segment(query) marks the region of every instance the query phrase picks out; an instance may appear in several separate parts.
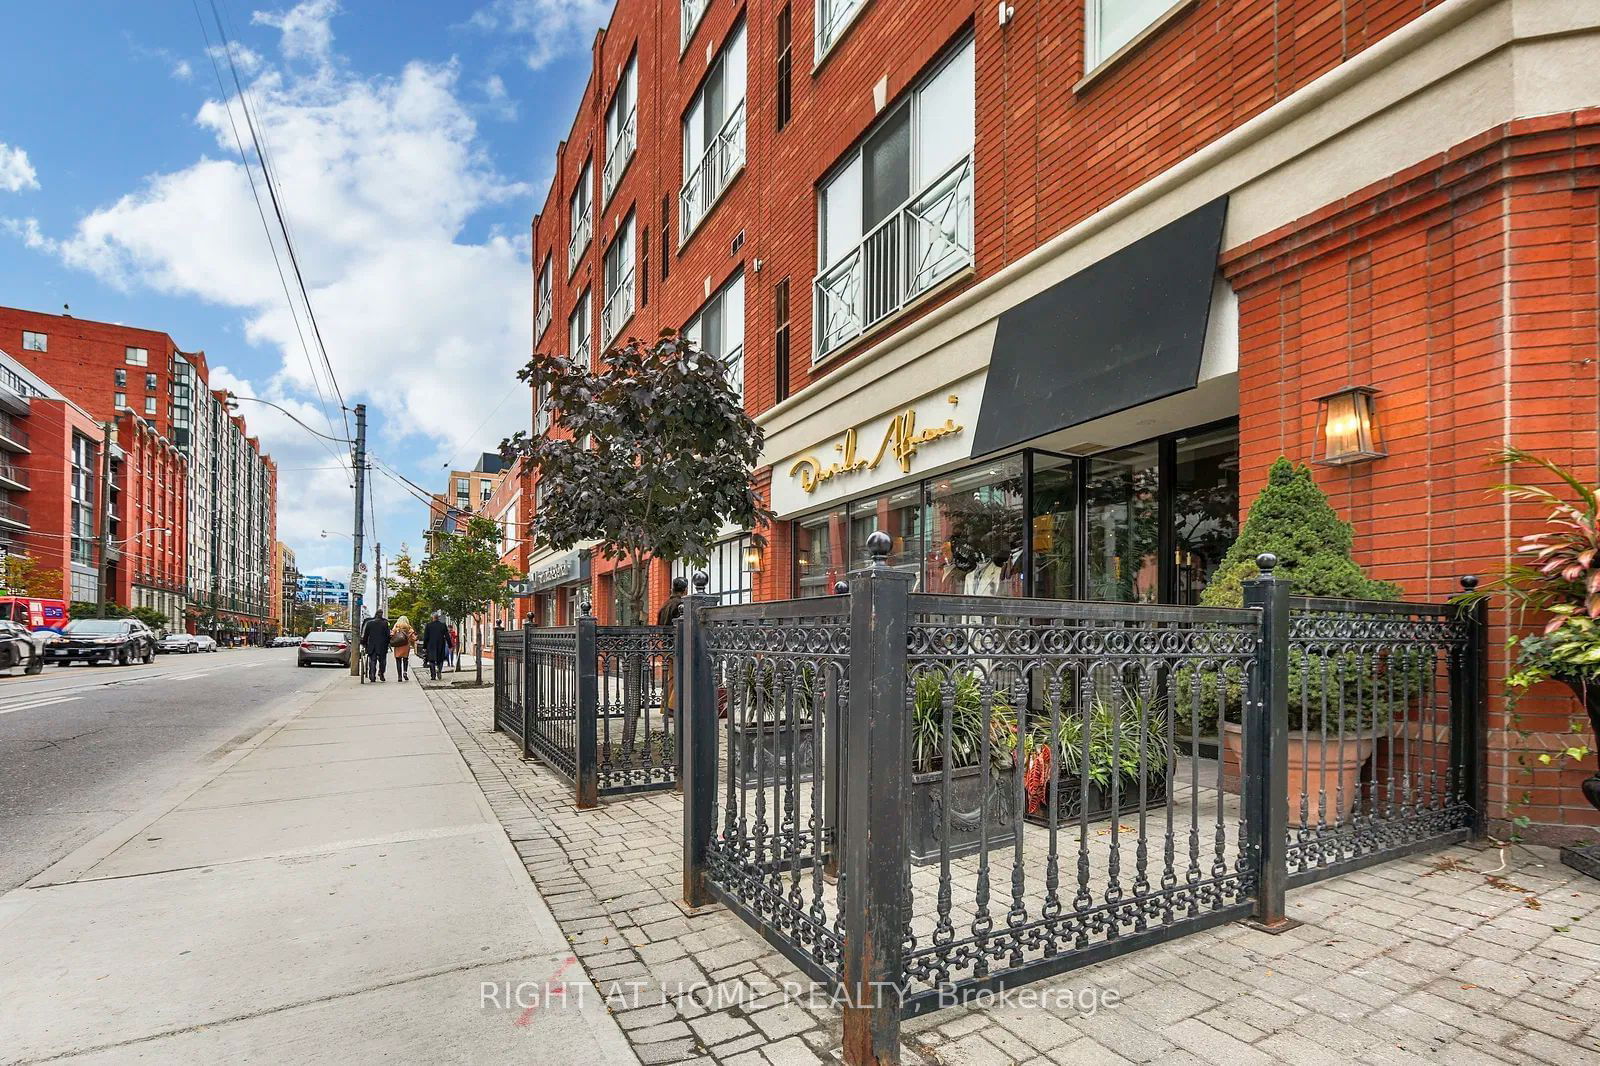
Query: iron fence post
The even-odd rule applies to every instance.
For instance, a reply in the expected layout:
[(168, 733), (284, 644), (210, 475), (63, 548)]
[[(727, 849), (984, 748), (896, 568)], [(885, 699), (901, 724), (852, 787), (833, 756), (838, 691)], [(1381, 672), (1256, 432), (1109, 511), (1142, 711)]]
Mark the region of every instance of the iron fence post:
[(683, 612), (671, 622), (673, 639), (671, 666), (671, 683), (669, 697), (672, 701), (673, 717), (670, 727), (673, 732), (676, 763), (674, 790), (683, 794), (686, 769), (686, 752), (684, 738), (686, 716), (685, 679), (682, 665), (684, 661), (684, 631)]
[[(1451, 767), (1458, 783), (1458, 794), (1462, 803), (1472, 811), (1469, 831), (1471, 839), (1478, 840), (1486, 834), (1486, 732), (1488, 606), (1487, 601), (1477, 601), (1465, 609), (1466, 642), (1451, 680), (1450, 737)], [(1464, 592), (1471, 593), (1479, 586), (1476, 576), (1466, 575), (1459, 581)]]
[(694, 594), (686, 598), (681, 620), (675, 667), (681, 700), (678, 710), (681, 748), (680, 777), (683, 784), (683, 902), (692, 909), (712, 903), (707, 884), (708, 860), (714, 827), (718, 756), (717, 751), (718, 712), (715, 679), (705, 640), (701, 611), (717, 602), (717, 598), (704, 593), (710, 577), (702, 570), (693, 575)]
[(842, 977), (845, 1005), (843, 1015), (843, 1059), (849, 1066), (875, 1066), (899, 1063), (904, 944), (910, 915), (906, 890), (909, 880), (905, 803), (910, 769), (906, 670), (911, 574), (888, 568), (889, 535), (878, 530), (866, 542), (873, 562), (850, 576), (850, 615), (849, 703), (844, 742), (843, 823), (850, 828), (842, 838), (841, 905), (844, 918)]
[[(837, 879), (844, 831), (840, 798), (843, 772), (843, 721), (840, 677), (831, 670), (825, 674), (824, 693), (824, 746), (812, 756), (820, 761), (820, 777), (814, 769), (813, 780), (822, 784), (824, 805), (824, 826), (833, 833), (825, 853), (824, 872), (827, 877)], [(847, 582), (838, 581), (833, 588), (834, 595), (845, 595), (850, 591)]]
[(537, 681), (537, 668), (532, 649), (532, 627), (525, 620), (522, 632), (523, 654), (522, 668), (523, 676), (520, 697), (520, 707), (522, 727), (522, 756), (524, 760), (531, 758), (532, 752), (530, 738), (534, 715), (533, 704)]
[(1247, 830), (1256, 862), (1256, 908), (1252, 924), (1275, 933), (1292, 927), (1284, 912), (1287, 883), (1288, 797), (1289, 582), (1274, 575), (1277, 559), (1269, 552), (1257, 557), (1260, 577), (1244, 582), (1244, 605), (1261, 609), (1261, 639), (1254, 684), (1244, 703), (1242, 776)]
[(579, 809), (590, 809), (598, 805), (598, 714), (599, 688), (597, 670), (597, 620), (591, 612), (590, 605), (586, 603), (576, 625), (576, 655), (577, 689), (575, 756), (576, 804)]

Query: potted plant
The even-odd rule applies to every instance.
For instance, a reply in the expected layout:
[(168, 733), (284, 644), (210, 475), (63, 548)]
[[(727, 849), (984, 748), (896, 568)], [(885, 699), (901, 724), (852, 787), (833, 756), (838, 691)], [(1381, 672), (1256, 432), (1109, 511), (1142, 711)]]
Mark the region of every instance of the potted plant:
[(1054, 746), (1050, 742), (1050, 723), (1031, 731), (1025, 742), (1023, 759), (1028, 821), (1041, 825), (1050, 825), (1049, 796), (1051, 769), (1058, 752), (1061, 764), (1056, 783), (1056, 819), (1058, 826), (1082, 819), (1097, 820), (1140, 809), (1141, 797), (1147, 808), (1163, 806), (1168, 797), (1172, 760), (1163, 707), (1150, 693), (1118, 681), (1109, 693), (1096, 693), (1087, 714), (1081, 713), (1064, 697)]
[[(1517, 652), (1517, 669), (1507, 678), (1508, 710), (1513, 711), (1519, 698), (1535, 685), (1554, 680), (1568, 687), (1584, 707), (1595, 746), (1580, 742), (1538, 755), (1545, 766), (1564, 759), (1580, 762), (1600, 747), (1600, 499), (1595, 490), (1560, 465), (1514, 447), (1497, 455), (1494, 461), (1508, 468), (1533, 466), (1548, 473), (1572, 493), (1568, 500), (1543, 487), (1520, 483), (1505, 483), (1495, 489), (1512, 501), (1549, 507), (1544, 528), (1521, 538), (1503, 575), (1456, 599), (1465, 606), (1499, 592), (1518, 608), (1518, 620), (1527, 623), (1530, 612), (1543, 631), (1512, 636), (1509, 643)], [(1600, 772), (1582, 781), (1582, 793), (1593, 806), (1600, 809)], [(1582, 733), (1582, 721), (1573, 721), (1572, 733)], [(1514, 819), (1519, 826), (1527, 824), (1526, 816)], [(1600, 864), (1600, 855), (1589, 861)]]
[[(1311, 819), (1348, 816), (1355, 806), (1363, 770), (1397, 712), (1403, 719), (1406, 708), (1390, 706), (1388, 692), (1415, 691), (1415, 684), (1377, 684), (1374, 672), (1420, 669), (1403, 659), (1362, 660), (1349, 653), (1292, 650), (1289, 665), (1290, 714), (1288, 795), (1291, 818), (1299, 811)], [(1269, 552), (1278, 558), (1277, 575), (1288, 580), (1294, 596), (1397, 601), (1401, 591), (1394, 584), (1367, 577), (1352, 557), (1353, 527), (1339, 518), (1307, 467), (1279, 457), (1270, 468), (1267, 482), (1252, 505), (1248, 517), (1201, 598), (1202, 607), (1243, 607), (1243, 582), (1259, 576), (1256, 557)], [(1180, 691), (1199, 683), (1207, 716), (1221, 725), (1225, 788), (1238, 789), (1243, 744), (1241, 718), (1244, 678), (1235, 667), (1206, 679), (1188, 670), (1179, 678)]]
[[(730, 759), (735, 767), (736, 780), (745, 788), (768, 787), (788, 779), (793, 766), (796, 783), (813, 777), (815, 746), (813, 722), (816, 669), (809, 663), (801, 663), (797, 668), (766, 660), (756, 660), (739, 665), (736, 683), (743, 694), (742, 707), (735, 710), (731, 730)], [(789, 699), (793, 694), (793, 714), (791, 720)]]
[[(1008, 696), (995, 689), (988, 712), (977, 671), (923, 672), (914, 679), (911, 723), (912, 767), (907, 833), (912, 864), (925, 865), (941, 861), (948, 801), (948, 856), (955, 858), (977, 852), (984, 842), (983, 830), (987, 822), (987, 844), (991, 848), (1013, 844), (1018, 827), (1014, 814), (1014, 789), (1016, 721)], [(948, 715), (950, 788), (946, 794), (945, 728)], [(985, 773), (983, 754), (986, 725), (989, 744), (989, 763)]]

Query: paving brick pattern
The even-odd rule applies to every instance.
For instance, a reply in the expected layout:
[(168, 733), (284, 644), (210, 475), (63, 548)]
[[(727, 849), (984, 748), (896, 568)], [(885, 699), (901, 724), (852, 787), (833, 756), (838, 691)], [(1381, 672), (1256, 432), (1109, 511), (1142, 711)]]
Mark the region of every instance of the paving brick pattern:
[[(1026, 987), (1031, 1000), (937, 1012), (905, 1023), (905, 1062), (944, 1066), (1022, 1063), (1320, 1064), (1438, 1062), (1460, 1064), (1600, 1062), (1600, 885), (1564, 867), (1545, 849), (1499, 851), (1460, 847), (1344, 876), (1290, 893), (1289, 911), (1306, 924), (1279, 937), (1227, 925)], [(429, 687), (430, 697), (599, 994), (611, 994), (614, 1011), (641, 1061), (785, 1066), (836, 1059), (841, 1023), (836, 1009), (782, 994), (805, 979), (783, 957), (723, 908), (688, 915), (679, 907), (681, 798), (671, 791), (613, 800), (592, 811), (577, 811), (568, 786), (538, 764), (523, 761), (514, 742), (492, 731), (489, 691)]]

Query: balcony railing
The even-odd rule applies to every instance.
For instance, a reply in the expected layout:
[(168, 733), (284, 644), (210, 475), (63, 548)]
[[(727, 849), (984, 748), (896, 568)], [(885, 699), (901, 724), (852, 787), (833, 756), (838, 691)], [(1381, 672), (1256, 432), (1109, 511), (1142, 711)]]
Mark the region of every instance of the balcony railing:
[(603, 310), (602, 320), (604, 345), (609, 347), (634, 313), (634, 270), (630, 268), (623, 276), (615, 290), (608, 294)]
[(26, 509), (12, 501), (0, 501), (0, 520), (6, 521), (25, 528), (29, 526)]
[(29, 434), (19, 426), (13, 419), (0, 413), (0, 443), (8, 443), (24, 451), (30, 450), (30, 441)]
[(731, 114), (704, 153), (698, 165), (689, 175), (682, 189), (680, 201), (681, 227), (680, 245), (694, 231), (744, 164), (746, 155), (745, 106), (742, 100)]
[(745, 395), (744, 388), (744, 347), (741, 345), (728, 354), (724, 359), (726, 374), (729, 384), (735, 393), (742, 401)]
[(615, 140), (608, 148), (603, 173), (603, 202), (609, 200), (627, 167), (635, 151), (637, 135), (637, 108), (630, 110), (620, 129)]
[(14, 484), (27, 488), (31, 486), (29, 472), (11, 463), (0, 461), (0, 477)]
[(867, 0), (816, 0), (816, 56), (819, 61), (839, 39), (858, 13), (866, 4)]
[(592, 234), (592, 212), (585, 212), (576, 224), (569, 245), (568, 261), (569, 275), (575, 270), (584, 252), (589, 245)]
[(540, 300), (536, 313), (533, 335), (535, 342), (541, 337), (549, 325), (552, 317), (552, 311), (550, 298), (547, 293)]
[(852, 249), (823, 271), (815, 280), (815, 363), (895, 312), (933, 285), (973, 264), (973, 158), (967, 156), (877, 225)]
[(592, 348), (588, 328), (583, 334), (571, 351), (571, 360), (580, 367), (590, 367), (592, 362), (591, 353)]
[(693, 34), (709, 5), (709, 0), (682, 0), (681, 7), (681, 33), (680, 52), (686, 49)]

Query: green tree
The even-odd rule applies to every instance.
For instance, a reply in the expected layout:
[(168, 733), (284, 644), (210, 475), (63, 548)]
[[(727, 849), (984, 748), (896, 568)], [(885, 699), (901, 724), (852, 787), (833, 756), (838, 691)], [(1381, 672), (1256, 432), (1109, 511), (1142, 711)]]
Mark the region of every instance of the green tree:
[(633, 337), (607, 353), (598, 370), (562, 357), (535, 356), (518, 375), (541, 395), (554, 432), (533, 439), (520, 432), (502, 443), (501, 455), (509, 461), (521, 458), (539, 478), (540, 501), (532, 526), (533, 537), (561, 551), (590, 540), (601, 557), (631, 565), (627, 594), (635, 616), (644, 617), (647, 591), (645, 569), (650, 559), (705, 561), (721, 529), (730, 523), (756, 531), (772, 517), (752, 488), (751, 474), (761, 455), (762, 434), (728, 380), (726, 365), (674, 332), (665, 330), (654, 343)]
[(411, 558), (408, 548), (403, 545), (398, 555), (393, 559), (387, 584), (388, 615), (392, 618), (407, 617), (418, 629), (433, 607), (426, 598), (423, 587), (422, 573)]
[[(131, 608), (108, 602), (105, 607), (105, 618), (133, 618), (156, 630), (164, 630), (169, 622), (168, 616), (154, 608), (144, 606)], [(73, 601), (69, 609), (69, 618), (74, 619), (90, 619), (99, 617), (99, 604), (94, 601)]]
[[(481, 653), (482, 622), (480, 613), (493, 605), (503, 606), (512, 599), (508, 583), (518, 577), (517, 572), (500, 561), (501, 530), (499, 524), (483, 516), (472, 516), (461, 531), (439, 536), (436, 549), (420, 571), (420, 589), (426, 602), (463, 623), (471, 615), (477, 630), (477, 643)], [(477, 657), (477, 683), (482, 684), (482, 654)]]
[(5, 590), (9, 595), (42, 598), (60, 598), (64, 587), (63, 571), (44, 568), (33, 559), (25, 555), (11, 553), (6, 556), (3, 577)]
[(1259, 576), (1256, 558), (1267, 551), (1278, 557), (1277, 576), (1290, 581), (1292, 595), (1398, 601), (1402, 592), (1396, 584), (1367, 577), (1352, 556), (1354, 534), (1352, 525), (1340, 519), (1306, 464), (1296, 466), (1282, 456), (1271, 466), (1267, 482), (1252, 505), (1246, 522), (1201, 596), (1202, 606), (1239, 607), (1243, 605), (1243, 582)]

